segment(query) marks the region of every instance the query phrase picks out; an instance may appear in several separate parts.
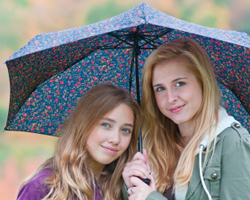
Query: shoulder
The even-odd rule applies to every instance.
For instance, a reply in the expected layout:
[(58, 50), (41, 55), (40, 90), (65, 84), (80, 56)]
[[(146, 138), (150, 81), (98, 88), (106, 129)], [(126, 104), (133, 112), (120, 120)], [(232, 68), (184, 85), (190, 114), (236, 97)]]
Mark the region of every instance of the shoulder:
[(17, 197), (17, 200), (36, 200), (41, 199), (47, 195), (49, 191), (49, 187), (47, 186), (45, 182), (47, 177), (49, 177), (52, 173), (52, 171), (48, 169), (44, 169), (37, 174), (28, 182), (24, 185), (23, 186), (20, 190)]
[[(230, 135), (234, 137), (235, 136), (239, 136), (240, 138), (243, 137), (247, 137), (245, 136), (249, 137), (249, 132), (239, 123), (235, 122), (231, 124), (231, 126), (223, 130), (220, 134), (220, 136), (223, 136)], [(237, 133), (236, 135), (234, 134)]]
[(230, 151), (230, 149), (241, 148), (245, 147), (249, 149), (250, 147), (250, 135), (247, 130), (238, 123), (231, 123), (233, 124), (229, 127), (223, 130), (218, 137), (219, 138), (219, 142), (222, 146), (223, 145), (224, 152)]

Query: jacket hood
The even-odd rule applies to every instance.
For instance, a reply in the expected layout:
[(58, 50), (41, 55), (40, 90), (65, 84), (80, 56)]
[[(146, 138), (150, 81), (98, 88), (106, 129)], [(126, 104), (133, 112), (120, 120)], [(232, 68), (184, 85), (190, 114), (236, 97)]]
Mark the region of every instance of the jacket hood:
[[(220, 107), (219, 110), (218, 123), (216, 131), (216, 135), (215, 133), (212, 137), (214, 138), (211, 138), (209, 143), (211, 143), (214, 139), (216, 137), (224, 130), (229, 127), (231, 127), (232, 123), (237, 122), (235, 123), (240, 123), (234, 119), (234, 117), (228, 115), (226, 111), (223, 107)], [(208, 144), (209, 134), (209, 130), (207, 130), (207, 131), (204, 138), (201, 140), (200, 145), (203, 145), (204, 148), (206, 148)], [(211, 131), (211, 133), (213, 133), (216, 127), (215, 128), (215, 123), (214, 121)], [(199, 148), (198, 146), (196, 153), (196, 156), (199, 152)]]

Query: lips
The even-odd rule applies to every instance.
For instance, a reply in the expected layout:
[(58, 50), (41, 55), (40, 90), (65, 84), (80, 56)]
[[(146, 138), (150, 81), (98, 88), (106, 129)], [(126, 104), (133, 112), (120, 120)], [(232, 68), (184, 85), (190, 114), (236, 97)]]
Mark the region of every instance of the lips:
[(183, 106), (177, 106), (168, 110), (170, 110), (170, 112), (175, 113), (176, 113), (182, 110), (182, 108), (186, 105), (181, 105)]
[(102, 146), (102, 148), (108, 152), (113, 154), (118, 152), (118, 149), (115, 148)]

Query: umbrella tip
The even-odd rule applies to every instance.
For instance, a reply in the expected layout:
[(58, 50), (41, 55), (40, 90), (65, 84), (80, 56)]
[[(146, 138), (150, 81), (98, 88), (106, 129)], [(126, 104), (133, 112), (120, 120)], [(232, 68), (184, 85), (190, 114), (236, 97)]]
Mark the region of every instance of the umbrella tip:
[(149, 5), (144, 2), (140, 5), (144, 7), (148, 6)]

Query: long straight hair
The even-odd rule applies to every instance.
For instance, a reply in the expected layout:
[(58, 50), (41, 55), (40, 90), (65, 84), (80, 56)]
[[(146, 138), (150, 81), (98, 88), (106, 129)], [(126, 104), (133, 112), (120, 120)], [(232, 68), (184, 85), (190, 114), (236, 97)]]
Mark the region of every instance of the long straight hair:
[(27, 183), (31, 179), (38, 173), (44, 169), (48, 168), (52, 170), (52, 175), (46, 179), (46, 183), (50, 188), (50, 193), (43, 199), (57, 200), (72, 199), (76, 198), (82, 200), (92, 200), (94, 197), (95, 184), (93, 172), (89, 166), (87, 161), (90, 155), (85, 147), (87, 139), (98, 123), (105, 115), (121, 104), (127, 105), (133, 113), (134, 119), (134, 126), (129, 146), (122, 155), (110, 164), (105, 165), (98, 184), (105, 200), (116, 199), (120, 199), (122, 183), (123, 185), (122, 173), (125, 163), (131, 160), (137, 149), (137, 142), (139, 134), (141, 115), (139, 106), (124, 89), (108, 84), (100, 84), (87, 91), (79, 100), (74, 110), (66, 122), (62, 130), (61, 135), (56, 146), (53, 157), (45, 161), (23, 184)]
[[(141, 105), (143, 117), (142, 128), (143, 140), (144, 146), (147, 150), (151, 168), (153, 171), (157, 189), (159, 192), (163, 193), (166, 188), (172, 185), (182, 188), (188, 185), (192, 175), (196, 151), (200, 142), (208, 129), (210, 131), (214, 121), (218, 124), (218, 112), (220, 100), (220, 93), (212, 67), (207, 53), (202, 49), (198, 43), (191, 39), (178, 39), (164, 44), (157, 48), (146, 60), (144, 65), (142, 91), (142, 98)], [(189, 143), (184, 147), (182, 143), (182, 139), (177, 125), (171, 120), (162, 114), (157, 105), (152, 86), (152, 76), (154, 68), (158, 63), (167, 62), (171, 60), (184, 63), (185, 65), (196, 78), (201, 86), (202, 90), (202, 103), (198, 111), (195, 116), (195, 123), (193, 136)], [(210, 139), (214, 133), (210, 133)], [(208, 153), (206, 152), (206, 158)]]

